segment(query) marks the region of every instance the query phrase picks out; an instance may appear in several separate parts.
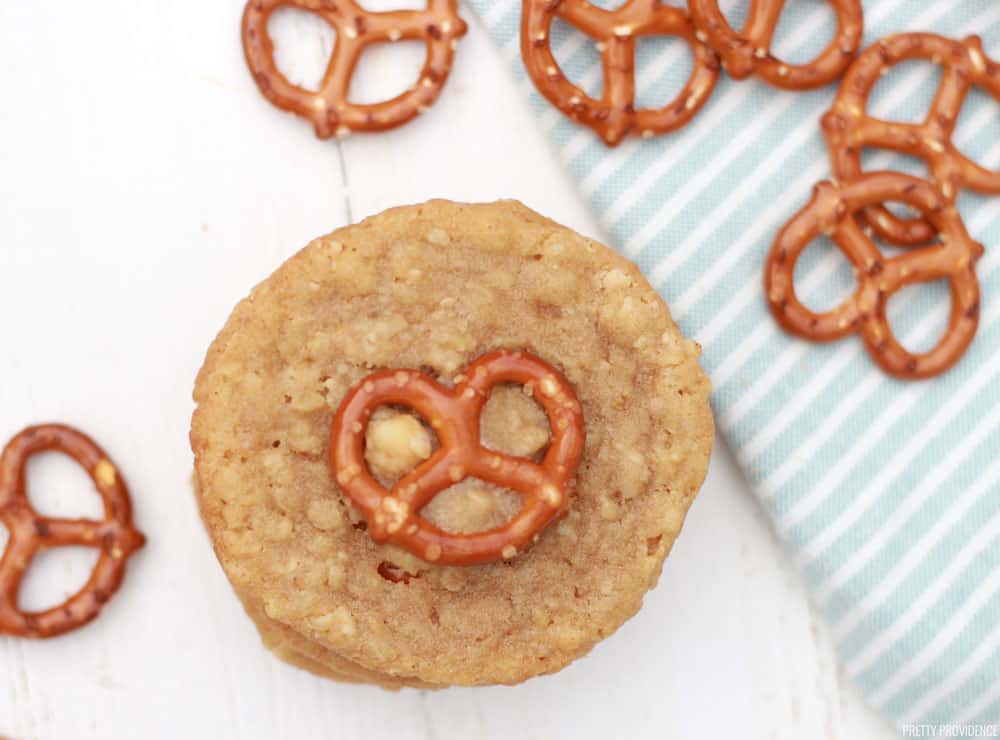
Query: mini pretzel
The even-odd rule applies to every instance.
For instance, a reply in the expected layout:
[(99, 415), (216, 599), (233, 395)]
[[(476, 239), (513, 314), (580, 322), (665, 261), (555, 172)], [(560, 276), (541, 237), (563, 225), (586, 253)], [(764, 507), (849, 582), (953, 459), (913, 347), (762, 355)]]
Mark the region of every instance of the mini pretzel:
[[(124, 576), (127, 558), (145, 543), (145, 537), (133, 527), (128, 491), (117, 469), (98, 445), (79, 431), (61, 425), (47, 425), (26, 429), (11, 440), (0, 457), (0, 520), (8, 528), (9, 538), (0, 566), (0, 633), (35, 638), (53, 637), (78, 628), (93, 620), (119, 587)], [(38, 452), (57, 450), (71, 457), (87, 471), (104, 503), (105, 517), (104, 521), (52, 518), (37, 514), (26, 495), (26, 462)], [(88, 582), (78, 593), (60, 605), (40, 613), (25, 613), (17, 607), (18, 590), (32, 559), (38, 552), (61, 546), (85, 546), (100, 549), (100, 555)]]
[[(985, 56), (979, 37), (971, 36), (960, 42), (927, 33), (909, 33), (888, 37), (868, 48), (858, 57), (845, 76), (833, 107), (822, 119), (823, 131), (828, 144), (834, 173), (838, 178), (847, 178), (861, 173), (861, 155), (864, 147), (880, 147), (918, 156), (926, 161), (932, 179), (947, 203), (954, 203), (959, 189), (965, 187), (984, 193), (1000, 193), (1000, 174), (981, 167), (964, 156), (950, 140), (963, 103), (972, 85), (979, 85), (1000, 102), (1000, 66)], [(909, 59), (926, 59), (942, 66), (943, 77), (925, 121), (917, 124), (889, 122), (874, 118), (865, 113), (868, 99), (877, 81), (893, 64)], [(867, 208), (863, 218), (881, 237), (896, 244), (909, 245), (925, 243), (935, 235), (934, 225), (926, 219), (900, 219), (880, 204)]]
[[(567, 116), (593, 129), (608, 146), (616, 146), (630, 130), (647, 137), (679, 128), (689, 121), (707, 100), (715, 85), (719, 74), (719, 62), (714, 53), (695, 37), (695, 30), (687, 11), (663, 4), (658, 0), (628, 0), (614, 11), (598, 8), (584, 0), (523, 0), (521, 42), (522, 56), (528, 73), (541, 93)], [(637, 37), (671, 35), (684, 39), (693, 49), (693, 69), (687, 83), (673, 101), (658, 109), (635, 109), (635, 53)], [(557, 17), (575, 26), (596, 41), (602, 57), (604, 86), (601, 100), (594, 99), (564, 76), (550, 48), (549, 41), (553, 20)]]
[[(353, 0), (250, 0), (245, 8), (242, 27), (243, 45), (247, 63), (262, 93), (276, 106), (312, 121), (318, 137), (327, 138), (335, 134), (342, 136), (352, 131), (380, 131), (400, 126), (424, 111), (435, 101), (448, 77), (458, 39), (466, 32), (467, 26), (457, 15), (456, 0), (428, 0), (425, 10), (401, 10), (377, 13), (365, 11)], [(336, 30), (336, 43), (319, 91), (313, 92), (290, 83), (277, 68), (274, 59), (274, 46), (266, 28), (271, 14), (280, 7), (293, 7), (314, 13)], [(427, 49), (426, 60), (416, 85), (394, 98), (373, 104), (350, 103), (349, 96), (351, 79), (364, 48), (372, 44), (401, 40), (423, 40)]]
[[(565, 508), (583, 450), (585, 435), (581, 408), (571, 384), (560, 372), (538, 358), (523, 352), (497, 351), (482, 356), (465, 370), (464, 379), (451, 391), (428, 376), (414, 370), (386, 370), (367, 376), (348, 393), (335, 417), (331, 433), (331, 462), (338, 485), (364, 514), (370, 535), (376, 543), (393, 542), (426, 561), (452, 565), (471, 565), (509, 559), (535, 541), (543, 529)], [(440, 448), (387, 491), (371, 475), (364, 457), (365, 429), (374, 409), (385, 404), (398, 404), (411, 408), (425, 418), (439, 437)], [(480, 415), (493, 387), (502, 382), (524, 383), (547, 413), (551, 428), (551, 443), (541, 463), (484, 448), (480, 440)], [(517, 492), (522, 498), (522, 509), (502, 527), (470, 534), (456, 534), (443, 531), (420, 516), (420, 510), (440, 492), (470, 476)]]
[(721, 57), (726, 71), (736, 79), (743, 79), (754, 73), (772, 85), (784, 89), (800, 90), (820, 87), (840, 77), (860, 46), (863, 34), (863, 13), (860, 0), (828, 0), (837, 14), (837, 30), (832, 40), (820, 55), (807, 64), (793, 65), (772, 56), (770, 48), (786, 0), (751, 0), (747, 19), (739, 34), (732, 28), (719, 8), (718, 0), (689, 0), (688, 5), (701, 39), (710, 45)]
[[(790, 332), (815, 341), (832, 341), (858, 331), (872, 357), (889, 374), (906, 379), (926, 378), (944, 372), (961, 358), (976, 333), (979, 317), (979, 286), (974, 267), (984, 247), (970, 238), (958, 213), (929, 182), (894, 172), (873, 172), (841, 183), (819, 182), (810, 201), (779, 233), (767, 259), (765, 270), (765, 290), (770, 309), (781, 325)], [(936, 347), (922, 355), (907, 351), (894, 336), (886, 315), (888, 299), (903, 287), (942, 278), (949, 279), (952, 300), (949, 326)], [(793, 277), (797, 260), (809, 243), (822, 233), (828, 234), (854, 266), (857, 284), (854, 294), (831, 312), (816, 313), (803, 306), (795, 292)], [(905, 254), (886, 259), (858, 223), (856, 216), (869, 206), (890, 201), (900, 201), (920, 211), (939, 235), (940, 244), (908, 250)]]

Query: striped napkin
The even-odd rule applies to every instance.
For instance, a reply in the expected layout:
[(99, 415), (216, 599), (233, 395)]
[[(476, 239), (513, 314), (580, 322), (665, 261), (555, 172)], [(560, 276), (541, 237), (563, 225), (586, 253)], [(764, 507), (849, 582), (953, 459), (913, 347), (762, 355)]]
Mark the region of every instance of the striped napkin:
[[(614, 151), (605, 148), (593, 133), (561, 117), (534, 90), (519, 59), (520, 0), (468, 0), (504, 54), (554, 146), (618, 248), (637, 262), (667, 301), (686, 333), (702, 343), (719, 426), (829, 619), (843, 664), (873, 705), (896, 723), (989, 725), (1000, 720), (1000, 198), (964, 193), (958, 203), (970, 233), (988, 249), (978, 268), (983, 290), (980, 329), (971, 349), (957, 367), (935, 381), (894, 381), (874, 367), (857, 336), (820, 346), (782, 334), (766, 308), (762, 288), (763, 259), (778, 229), (806, 202), (813, 184), (831, 175), (817, 119), (832, 103), (835, 87), (804, 93), (778, 91), (754, 79), (736, 82), (723, 75), (709, 102), (684, 130), (651, 140), (629, 140)], [(989, 0), (865, 0), (865, 45), (888, 34), (917, 29), (950, 36), (981, 35), (987, 54), (1000, 59), (1000, 2)], [(949, 297), (945, 283), (906, 289), (890, 302), (890, 318), (905, 346), (918, 351), (931, 348), (947, 324)], [(922, 120), (941, 74), (930, 63), (906, 62), (880, 80), (869, 108), (874, 115), (902, 121)], [(688, 48), (676, 39), (641, 40), (637, 53), (638, 105), (661, 105), (679, 89), (690, 68)], [(834, 15), (826, 1), (789, 2), (778, 29), (774, 53), (796, 63), (819, 52), (831, 35)], [(811, 308), (829, 309), (854, 286), (850, 266), (830, 244), (819, 242), (805, 252), (797, 272), (800, 294)], [(978, 90), (966, 102), (955, 137), (958, 147), (981, 163), (1000, 169), (1000, 105)], [(568, 77), (598, 96), (602, 75), (593, 41), (557, 21), (551, 44)], [(865, 168), (923, 173), (919, 161), (875, 151), (865, 156)], [(734, 25), (741, 23), (747, 0), (721, 3)], [(597, 0), (601, 7), (617, 7), (621, 0)]]

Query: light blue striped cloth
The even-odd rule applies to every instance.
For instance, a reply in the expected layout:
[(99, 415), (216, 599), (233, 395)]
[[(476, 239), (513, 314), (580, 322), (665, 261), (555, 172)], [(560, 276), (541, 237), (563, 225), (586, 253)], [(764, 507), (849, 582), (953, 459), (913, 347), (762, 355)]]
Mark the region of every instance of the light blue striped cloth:
[[(704, 109), (680, 132), (650, 140), (630, 140), (613, 151), (545, 103), (527, 80), (519, 55), (520, 0), (468, 0), (501, 48), (561, 158), (619, 249), (637, 262), (666, 299), (686, 333), (703, 344), (719, 426), (829, 619), (843, 663), (873, 705), (897, 723), (954, 723), (985, 725), (1000, 721), (1000, 197), (963, 194), (958, 204), (971, 234), (988, 248), (978, 268), (983, 290), (980, 329), (971, 349), (956, 368), (932, 382), (896, 382), (875, 368), (855, 336), (827, 346), (808, 343), (782, 334), (765, 307), (761, 280), (763, 259), (777, 231), (805, 202), (814, 183), (831, 175), (817, 119), (832, 103), (835, 87), (804, 93), (781, 92), (753, 79), (737, 83), (724, 75)], [(1000, 58), (1000, 1), (985, 0), (865, 0), (866, 44), (891, 33), (919, 29), (956, 37), (979, 33), (990, 56)], [(944, 284), (908, 289), (891, 301), (890, 316), (905, 345), (918, 351), (932, 347), (946, 323), (949, 297)], [(886, 118), (919, 121), (935, 91), (940, 72), (928, 63), (899, 64), (877, 87), (869, 111)], [(664, 104), (689, 71), (688, 48), (676, 40), (646, 40), (638, 49), (639, 104)], [(780, 24), (774, 52), (796, 63), (812, 57), (831, 36), (833, 13), (821, 0), (789, 2)], [(813, 308), (829, 308), (854, 285), (848, 263), (824, 244), (808, 249), (796, 274), (800, 293)], [(967, 98), (955, 142), (981, 163), (1000, 168), (1000, 107), (983, 92)], [(599, 58), (593, 42), (558, 22), (552, 45), (568, 76), (594, 94), (601, 89)], [(921, 171), (908, 159), (873, 151), (865, 167)], [(721, 3), (737, 24), (746, 0)], [(619, 0), (599, 0), (601, 7), (617, 7)]]

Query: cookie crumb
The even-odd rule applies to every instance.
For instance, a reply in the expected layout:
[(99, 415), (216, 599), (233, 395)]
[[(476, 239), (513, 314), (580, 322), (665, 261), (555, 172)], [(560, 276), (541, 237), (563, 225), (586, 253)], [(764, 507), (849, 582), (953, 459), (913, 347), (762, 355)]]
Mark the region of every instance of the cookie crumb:
[[(432, 453), (433, 443), (431, 434), (418, 419), (410, 414), (383, 407), (376, 410), (368, 423), (365, 439), (365, 459), (374, 475), (386, 481), (395, 480), (421, 462), (429, 458)], [(396, 374), (397, 385), (400, 379), (400, 374)]]

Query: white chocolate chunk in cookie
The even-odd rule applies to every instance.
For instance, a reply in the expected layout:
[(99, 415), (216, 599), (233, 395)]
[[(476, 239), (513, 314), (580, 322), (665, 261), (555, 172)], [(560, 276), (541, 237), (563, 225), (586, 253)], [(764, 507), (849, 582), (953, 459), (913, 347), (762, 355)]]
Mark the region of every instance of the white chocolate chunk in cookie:
[(414, 415), (380, 407), (373, 415), (367, 427), (365, 457), (370, 469), (378, 477), (385, 480), (396, 480), (421, 462), (429, 458), (433, 450), (432, 435)]

